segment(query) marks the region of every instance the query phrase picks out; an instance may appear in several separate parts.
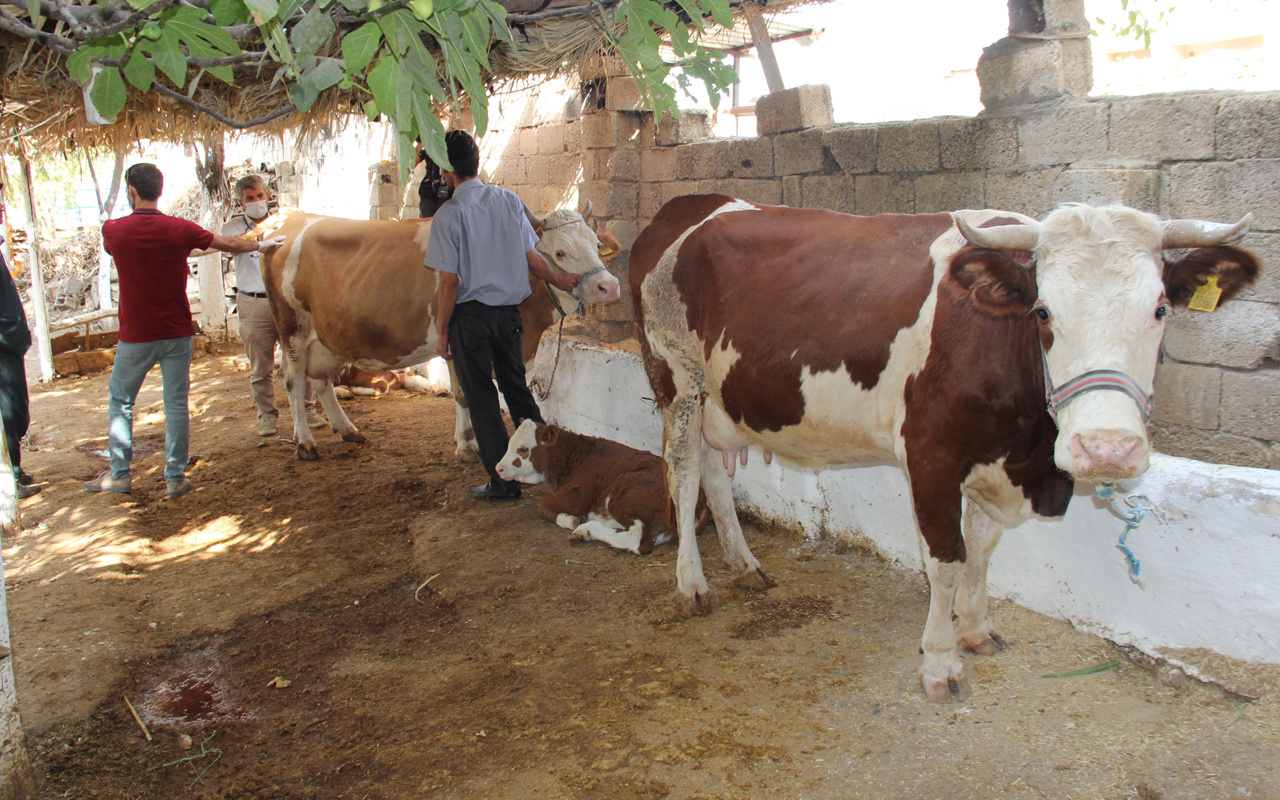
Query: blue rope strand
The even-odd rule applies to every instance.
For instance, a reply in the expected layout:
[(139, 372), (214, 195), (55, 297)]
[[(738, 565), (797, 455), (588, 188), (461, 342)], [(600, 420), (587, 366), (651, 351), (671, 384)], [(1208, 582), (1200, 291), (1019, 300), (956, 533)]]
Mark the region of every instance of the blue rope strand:
[(1147, 514), (1147, 509), (1128, 503), (1129, 510), (1121, 508), (1119, 500), (1115, 492), (1114, 484), (1096, 484), (1096, 493), (1102, 499), (1108, 502), (1114, 512), (1126, 521), (1126, 527), (1119, 539), (1116, 546), (1122, 553), (1127, 561), (1130, 580), (1141, 588), (1145, 590), (1145, 584), (1139, 577), (1141, 566), (1141, 562), (1127, 544), (1127, 536), (1138, 527)]

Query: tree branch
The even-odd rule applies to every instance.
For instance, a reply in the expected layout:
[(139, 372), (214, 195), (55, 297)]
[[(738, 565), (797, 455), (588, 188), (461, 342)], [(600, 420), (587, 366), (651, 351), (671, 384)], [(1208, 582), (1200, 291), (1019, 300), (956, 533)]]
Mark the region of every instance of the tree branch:
[(89, 33), (85, 26), (80, 23), (71, 12), (66, 3), (61, 0), (55, 0), (54, 7), (59, 17), (66, 22), (75, 36), (80, 39), (89, 38)]
[(125, 20), (95, 29), (94, 38), (111, 36), (134, 27), (143, 21), (175, 4), (177, 0), (159, 0), (143, 10), (133, 13)]
[(202, 112), (229, 127), (242, 130), (260, 125), (297, 110), (292, 103), (264, 117), (244, 122), (240, 122), (227, 117), (210, 107), (197, 102), (180, 93), (174, 91), (157, 82), (153, 82), (152, 90), (160, 94), (178, 101), (192, 108)]
[(78, 45), (74, 40), (41, 31), (27, 25), (4, 9), (0, 9), (0, 28), (27, 39), (35, 39), (44, 42), (48, 47), (65, 56), (74, 52)]

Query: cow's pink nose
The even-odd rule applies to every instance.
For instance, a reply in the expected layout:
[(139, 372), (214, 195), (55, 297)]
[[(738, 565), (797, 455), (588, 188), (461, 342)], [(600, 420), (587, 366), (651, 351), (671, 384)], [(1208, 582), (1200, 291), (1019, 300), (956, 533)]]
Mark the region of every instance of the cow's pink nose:
[(505, 465), (500, 463), (495, 468), (496, 473), (497, 471), (498, 476), (504, 479), (507, 479)]
[(1133, 477), (1139, 473), (1146, 451), (1142, 438), (1125, 432), (1115, 431), (1092, 431), (1072, 436), (1068, 448), (1072, 458), (1075, 476), (1083, 478), (1120, 478)]
[(612, 280), (600, 281), (597, 286), (597, 290), (599, 297), (598, 302), (610, 302), (618, 299), (620, 295), (620, 283), (616, 278)]

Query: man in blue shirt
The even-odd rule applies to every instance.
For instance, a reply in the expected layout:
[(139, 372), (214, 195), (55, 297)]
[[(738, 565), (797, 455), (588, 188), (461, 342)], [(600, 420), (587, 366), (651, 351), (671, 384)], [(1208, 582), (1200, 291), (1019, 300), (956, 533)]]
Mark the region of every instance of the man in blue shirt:
[(470, 134), (457, 129), (446, 135), (446, 147), (452, 170), (441, 169), (441, 176), (455, 194), (434, 213), (424, 264), (440, 272), (437, 309), (438, 355), (452, 359), (460, 387), (468, 402), (481, 461), (491, 478), (487, 484), (468, 488), (469, 495), (478, 499), (518, 499), (521, 493), (518, 481), (506, 481), (497, 476), (496, 465), (506, 453), (509, 438), (492, 378), (496, 379), (511, 415), (517, 425), (524, 419), (544, 421), (526, 382), (522, 351), (522, 324), (518, 305), (530, 295), (529, 271), (568, 293), (582, 280), (574, 273), (556, 272), (535, 249), (538, 239), (524, 213), (523, 201), (512, 191), (484, 184), (478, 177), (479, 150)]

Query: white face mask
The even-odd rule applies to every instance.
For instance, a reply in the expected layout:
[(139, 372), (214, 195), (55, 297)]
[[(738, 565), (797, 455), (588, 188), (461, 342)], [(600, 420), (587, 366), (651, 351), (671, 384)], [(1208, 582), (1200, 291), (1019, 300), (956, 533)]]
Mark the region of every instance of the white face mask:
[(248, 216), (254, 219), (261, 219), (266, 217), (268, 213), (268, 204), (266, 200), (259, 201), (245, 202), (244, 207), (245, 211)]

